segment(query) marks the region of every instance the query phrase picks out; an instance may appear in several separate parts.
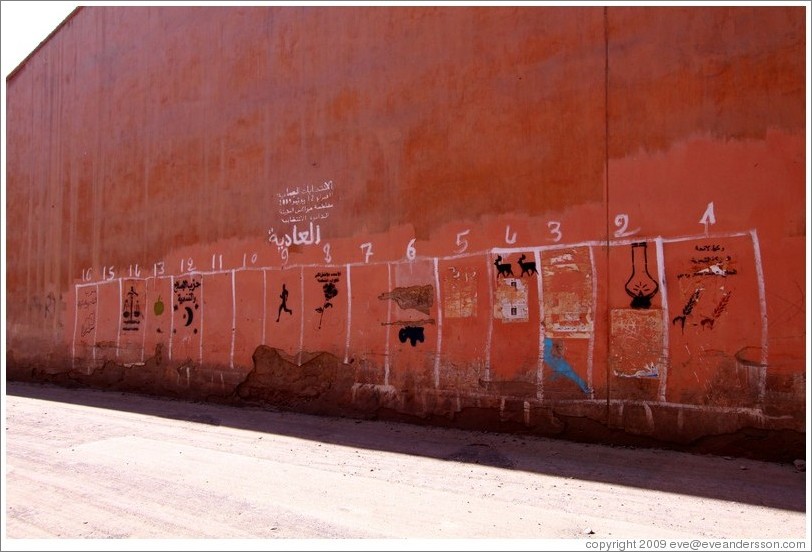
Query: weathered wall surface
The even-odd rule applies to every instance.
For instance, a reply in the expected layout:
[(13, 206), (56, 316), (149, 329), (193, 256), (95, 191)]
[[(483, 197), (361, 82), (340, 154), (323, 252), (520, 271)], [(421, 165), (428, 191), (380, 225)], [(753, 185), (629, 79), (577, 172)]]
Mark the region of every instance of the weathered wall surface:
[(696, 446), (711, 439), (747, 455), (797, 456), (805, 433), (805, 239), (805, 11), (799, 7), (551, 8), (219, 8), (94, 7), (81, 9), (7, 80), (7, 377), (117, 388), (227, 402), (269, 404), (311, 412), (394, 417), (485, 428), (524, 429), (576, 438), (645, 439)]

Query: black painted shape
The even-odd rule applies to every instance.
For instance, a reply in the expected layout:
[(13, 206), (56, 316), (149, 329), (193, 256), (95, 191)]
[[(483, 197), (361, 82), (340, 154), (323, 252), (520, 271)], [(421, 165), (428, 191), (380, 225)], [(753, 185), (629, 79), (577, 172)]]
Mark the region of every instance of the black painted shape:
[(529, 262), (523, 262), (526, 257), (523, 253), (518, 259), (518, 263), (522, 270), (521, 269), (520, 277), (525, 275), (526, 272), (530, 276), (537, 273), (536, 265), (535, 261)]
[(424, 329), (422, 326), (418, 327), (406, 326), (399, 330), (399, 340), (404, 343), (409, 340), (412, 347), (416, 346), (416, 341), (425, 342)]
[(277, 322), (279, 322), (281, 314), (283, 311), (288, 313), (292, 315), (293, 311), (287, 307), (287, 301), (289, 294), (288, 290), (283, 282), (282, 289), (280, 296), (281, 302), (278, 311)]
[(494, 264), (497, 268), (498, 272), (497, 274), (497, 278), (500, 276), (506, 277), (508, 276), (514, 276), (511, 265), (510, 263), (501, 264), (502, 258), (501, 256), (497, 256)]

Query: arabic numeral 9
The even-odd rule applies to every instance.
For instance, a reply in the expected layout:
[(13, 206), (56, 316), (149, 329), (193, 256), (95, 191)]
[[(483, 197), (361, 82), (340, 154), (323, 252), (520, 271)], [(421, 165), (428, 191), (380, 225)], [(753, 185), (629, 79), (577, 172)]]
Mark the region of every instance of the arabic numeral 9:
[(409, 261), (411, 261), (415, 260), (416, 256), (416, 251), (414, 246), (416, 239), (417, 238), (412, 238), (414, 239), (411, 239), (407, 246), (406, 251), (406, 256)]

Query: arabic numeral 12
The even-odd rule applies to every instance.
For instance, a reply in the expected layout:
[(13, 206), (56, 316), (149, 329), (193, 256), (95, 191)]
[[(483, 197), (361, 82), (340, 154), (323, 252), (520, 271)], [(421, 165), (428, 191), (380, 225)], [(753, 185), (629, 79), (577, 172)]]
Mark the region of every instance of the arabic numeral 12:
[(191, 257), (187, 259), (181, 259), (180, 264), (180, 272), (183, 273), (187, 272), (191, 272), (195, 270), (194, 261)]

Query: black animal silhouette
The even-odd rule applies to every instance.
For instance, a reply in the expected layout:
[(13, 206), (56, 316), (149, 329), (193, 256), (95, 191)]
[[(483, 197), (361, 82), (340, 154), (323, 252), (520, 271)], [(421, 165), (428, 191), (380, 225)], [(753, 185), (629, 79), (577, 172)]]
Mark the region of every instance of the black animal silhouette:
[(502, 258), (501, 256), (497, 256), (494, 263), (498, 270), (497, 278), (500, 276), (506, 277), (508, 276), (514, 276), (512, 269), (512, 264), (508, 263), (501, 264)]
[(521, 269), (520, 277), (526, 273), (530, 276), (535, 273), (537, 273), (536, 265), (535, 261), (529, 262), (523, 262), (526, 257), (524, 253), (518, 258), (518, 263), (522, 270)]

